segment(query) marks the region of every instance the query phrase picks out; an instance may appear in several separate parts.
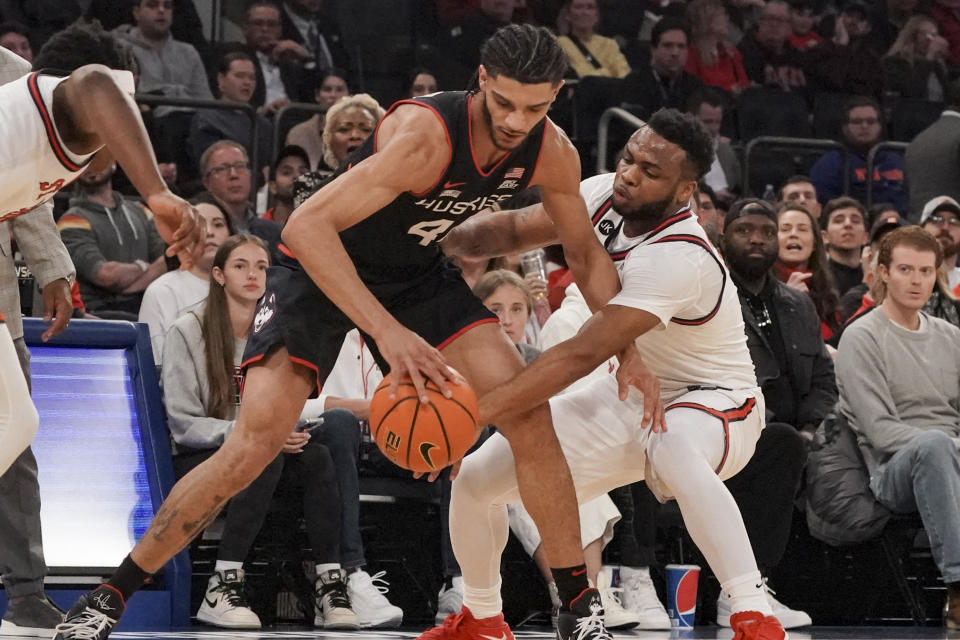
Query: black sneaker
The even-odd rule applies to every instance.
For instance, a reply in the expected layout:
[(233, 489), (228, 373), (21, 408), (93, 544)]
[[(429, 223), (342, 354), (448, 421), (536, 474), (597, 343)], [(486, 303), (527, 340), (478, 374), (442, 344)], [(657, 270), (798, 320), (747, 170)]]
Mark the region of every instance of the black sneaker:
[(42, 593), (11, 599), (0, 625), (0, 636), (15, 636), (51, 638), (53, 634), (55, 627), (63, 621), (64, 612), (60, 609)]
[(64, 621), (56, 627), (57, 634), (53, 640), (105, 640), (118, 622), (125, 608), (125, 604), (122, 595), (113, 586), (103, 585), (93, 591), (81, 596), (68, 612)]
[(558, 613), (556, 636), (558, 640), (613, 640), (612, 636), (607, 630), (604, 624), (604, 612), (599, 591), (594, 588), (588, 588), (573, 601), (569, 610), (562, 610)]

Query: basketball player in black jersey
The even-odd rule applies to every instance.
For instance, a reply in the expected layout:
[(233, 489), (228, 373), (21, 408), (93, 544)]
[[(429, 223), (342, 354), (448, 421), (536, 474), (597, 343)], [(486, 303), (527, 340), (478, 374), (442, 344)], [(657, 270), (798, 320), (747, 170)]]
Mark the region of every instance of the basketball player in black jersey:
[[(257, 311), (244, 359), (248, 368), (242, 404), (234, 432), (213, 457), (179, 481), (147, 532), (106, 585), (82, 597), (70, 612), (58, 638), (106, 638), (123, 609), (124, 600), (210, 522), (227, 500), (248, 484), (279, 453), (311, 392), (323, 382), (336, 360), (345, 333), (355, 325), (367, 338), (378, 359), (399, 379), (409, 377), (422, 397), (426, 377), (446, 391), (455, 367), (480, 395), (518, 374), (524, 363), (489, 313), (445, 259), (438, 245), (448, 231), (476, 212), (530, 185), (538, 185), (573, 272), (591, 307), (603, 306), (620, 288), (615, 266), (595, 237), (579, 192), (580, 162), (568, 138), (545, 116), (562, 84), (568, 60), (553, 36), (545, 29), (510, 24), (500, 30), (483, 45), (477, 91), (438, 94), (396, 104), (338, 174), (294, 212), (283, 231), (283, 260), (269, 271), (266, 292)], [(580, 542), (577, 505), (571, 477), (544, 404), (499, 426), (513, 447), (522, 498), (541, 531), (563, 604), (559, 626), (563, 639), (600, 607), (599, 593), (588, 585)], [(447, 619), (451, 638), (512, 638), (502, 616), (466, 610)], [(605, 637), (602, 627), (581, 638)], [(471, 594), (477, 603), (492, 594)]]

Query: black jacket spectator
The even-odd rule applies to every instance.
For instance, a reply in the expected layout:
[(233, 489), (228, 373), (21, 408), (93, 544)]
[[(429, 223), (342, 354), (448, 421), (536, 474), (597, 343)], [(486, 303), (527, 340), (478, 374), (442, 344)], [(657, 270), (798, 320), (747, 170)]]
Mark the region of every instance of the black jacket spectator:
[(620, 103), (636, 106), (632, 109), (642, 118), (646, 118), (660, 108), (686, 109), (690, 97), (704, 85), (699, 78), (685, 70), (689, 40), (688, 28), (684, 22), (676, 18), (667, 17), (657, 22), (651, 33), (650, 48), (623, 80)]
[[(283, 3), (281, 8), (282, 38), (291, 40), (305, 46), (314, 56), (316, 67), (322, 70), (332, 67), (349, 68), (349, 57), (343, 45), (338, 25), (333, 15), (328, 11), (322, 11), (311, 18), (302, 17), (290, 6), (302, 4), (302, 0), (291, 0)], [(316, 32), (310, 31), (312, 26)]]
[[(753, 310), (751, 296), (746, 287), (738, 287), (746, 329), (747, 343), (766, 402), (768, 420), (787, 423), (801, 429), (808, 425), (816, 426), (833, 409), (838, 396), (833, 363), (821, 337), (820, 324), (814, 305), (808, 295), (791, 288), (768, 274), (767, 283), (757, 297), (764, 301), (779, 340), (768, 340), (759, 324), (768, 319), (759, 317)], [(733, 281), (737, 282), (736, 274), (731, 274)]]

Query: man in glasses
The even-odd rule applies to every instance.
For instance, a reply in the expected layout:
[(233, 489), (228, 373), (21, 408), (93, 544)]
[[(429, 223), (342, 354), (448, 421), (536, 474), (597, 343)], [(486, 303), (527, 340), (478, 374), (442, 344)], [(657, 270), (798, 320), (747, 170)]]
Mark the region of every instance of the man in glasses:
[(960, 246), (960, 203), (948, 196), (943, 195), (933, 198), (924, 205), (920, 220), (921, 227), (937, 239), (943, 252), (943, 260), (948, 278), (950, 289), (956, 289), (960, 283), (960, 269), (957, 265), (957, 257)]
[[(869, 150), (882, 140), (885, 125), (879, 104), (872, 97), (856, 96), (849, 100), (845, 106), (841, 130), (843, 143), (848, 153), (836, 150), (825, 153), (811, 168), (810, 176), (821, 204), (844, 195), (849, 195), (861, 202), (867, 202), (867, 170), (866, 161)], [(879, 151), (874, 161), (872, 181), (872, 202), (891, 202), (902, 215), (907, 211), (907, 196), (904, 187), (903, 159), (900, 155), (891, 151)], [(847, 162), (849, 158), (849, 187), (845, 189), (844, 172)]]
[(250, 198), (252, 190), (251, 169), (247, 152), (240, 143), (230, 140), (221, 140), (210, 145), (201, 155), (199, 168), (204, 187), (220, 204), (227, 213), (234, 233), (249, 233), (263, 239), (271, 248), (275, 248), (280, 238), (280, 226), (274, 222), (257, 217), (251, 205)]

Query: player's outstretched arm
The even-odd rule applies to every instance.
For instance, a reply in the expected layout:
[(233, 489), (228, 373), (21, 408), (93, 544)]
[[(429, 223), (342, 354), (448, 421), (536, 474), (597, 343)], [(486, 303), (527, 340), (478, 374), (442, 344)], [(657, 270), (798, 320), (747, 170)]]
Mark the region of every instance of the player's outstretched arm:
[(657, 326), (660, 321), (655, 315), (639, 309), (618, 305), (606, 305), (592, 316), (574, 337), (545, 351), (513, 379), (493, 389), (479, 399), (479, 424), (495, 424), (522, 414), (541, 404), (576, 380), (581, 378), (612, 356), (622, 352), (638, 336)]
[(482, 212), (471, 217), (449, 232), (440, 243), (446, 255), (451, 257), (458, 256), (470, 258), (491, 258), (534, 249), (558, 242), (559, 238), (553, 223), (540, 203), (522, 209), (491, 212)]
[(590, 222), (590, 217), (579, 191), (580, 179), (580, 161), (576, 150), (563, 133), (548, 122), (548, 130), (534, 182), (541, 186), (544, 210), (552, 221), (557, 235), (563, 245), (565, 258), (577, 283), (591, 310), (600, 309), (620, 291), (620, 281), (615, 267), (607, 252), (597, 239)]
[(388, 312), (363, 283), (338, 234), (383, 208), (404, 192), (418, 193), (430, 189), (442, 177), (450, 157), (451, 149), (439, 120), (425, 108), (409, 105), (400, 107), (382, 121), (376, 134), (377, 151), (319, 190), (291, 215), (282, 233), (283, 242), (290, 249), (319, 288), (363, 331), (373, 337), (391, 369), (394, 395), (401, 377), (410, 376), (422, 400), (427, 402), (423, 378), (424, 374), (448, 394), (446, 380), (455, 378), (438, 350), (404, 327)]
[(167, 254), (180, 256), (182, 263), (189, 265), (193, 261), (189, 249), (203, 238), (203, 221), (190, 205), (169, 191), (158, 170), (150, 141), (132, 96), (118, 84), (111, 69), (101, 65), (88, 65), (75, 70), (67, 81), (60, 84), (54, 92), (54, 116), (68, 149), (79, 154), (86, 154), (104, 146), (125, 171), (154, 214), (158, 231), (169, 246)]

